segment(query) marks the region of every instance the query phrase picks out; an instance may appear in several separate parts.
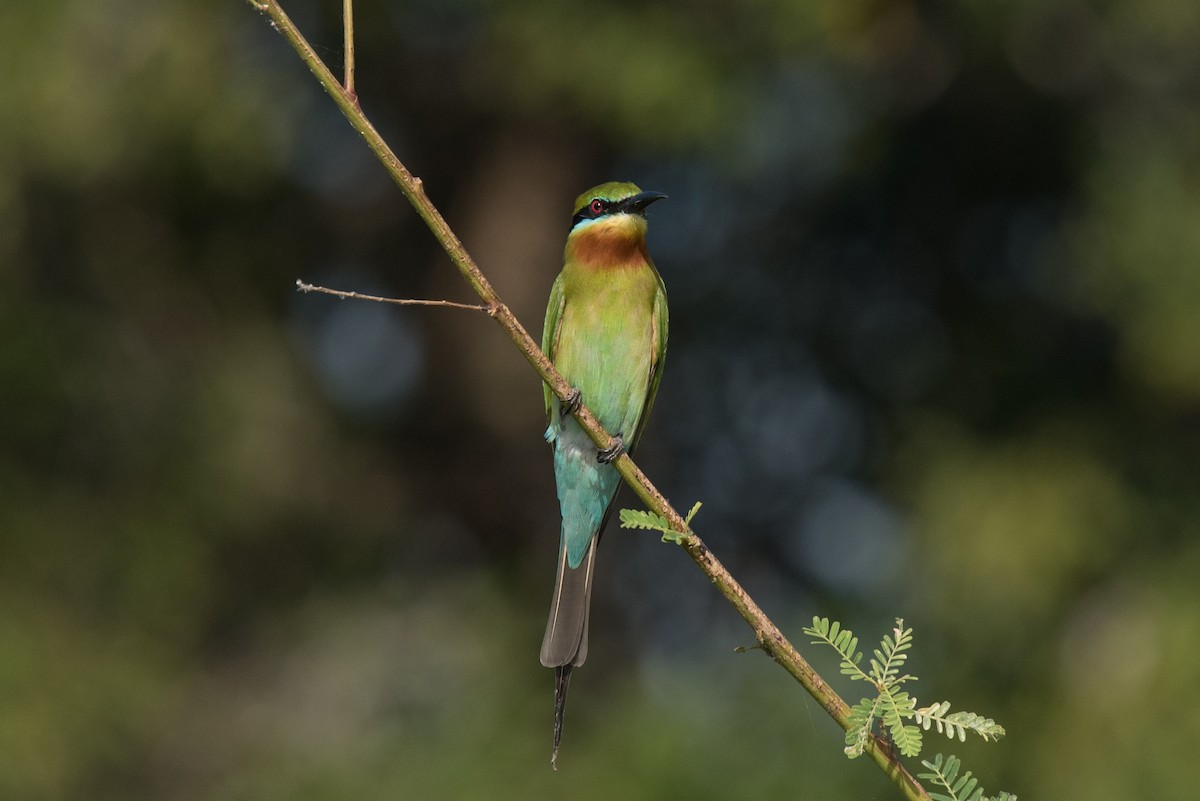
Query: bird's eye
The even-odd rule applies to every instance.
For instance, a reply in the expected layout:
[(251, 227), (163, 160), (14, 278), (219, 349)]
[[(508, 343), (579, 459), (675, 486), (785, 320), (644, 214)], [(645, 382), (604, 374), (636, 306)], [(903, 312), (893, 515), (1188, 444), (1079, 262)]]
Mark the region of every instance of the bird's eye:
[(592, 214), (597, 216), (603, 213), (605, 209), (605, 202), (599, 198), (594, 198), (589, 205), (589, 209)]

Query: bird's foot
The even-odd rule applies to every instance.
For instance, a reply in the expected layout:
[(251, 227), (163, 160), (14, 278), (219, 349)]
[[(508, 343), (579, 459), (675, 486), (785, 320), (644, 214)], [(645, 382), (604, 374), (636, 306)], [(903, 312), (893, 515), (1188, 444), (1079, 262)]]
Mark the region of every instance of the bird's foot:
[(609, 464), (621, 455), (625, 450), (625, 444), (622, 435), (618, 434), (613, 437), (613, 443), (610, 447), (598, 450), (597, 461), (603, 464)]
[(578, 411), (582, 404), (582, 394), (580, 389), (576, 387), (572, 387), (566, 399), (561, 402), (560, 409), (562, 416), (569, 416)]

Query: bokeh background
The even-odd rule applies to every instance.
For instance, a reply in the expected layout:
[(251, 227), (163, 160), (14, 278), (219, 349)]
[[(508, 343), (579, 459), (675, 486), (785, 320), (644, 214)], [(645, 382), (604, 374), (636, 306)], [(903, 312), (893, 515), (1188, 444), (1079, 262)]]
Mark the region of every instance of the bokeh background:
[[(537, 333), (577, 192), (608, 178), (670, 194), (652, 209), (650, 244), (672, 300), (671, 356), (639, 462), (680, 508), (703, 500), (697, 530), (795, 641), (813, 614), (837, 617), (871, 641), (901, 615), (917, 632), (915, 695), (996, 717), (1010, 732), (998, 745), (930, 743), (963, 759), (988, 787), (1033, 799), (1194, 799), (1200, 779), (1200, 474), (1200, 4), (1191, 2), (789, 0), (563, 3), (550, 0), (364, 0), (356, 5), (361, 102), (527, 327)], [(756, 652), (734, 654), (753, 637), (682, 553), (647, 534), (610, 529), (601, 552), (590, 661), (575, 677), (559, 773), (550, 772), (551, 675), (536, 660), (554, 568), (557, 514), (537, 378), (496, 326), (479, 312), (391, 307), (295, 293), (295, 279), (386, 295), (471, 301), (470, 293), (403, 198), (282, 39), (243, 1), (7, 0), (0, 7), (0, 787), (5, 801), (271, 799), (885, 799), (899, 796), (873, 764), (843, 758), (839, 731), (785, 674)], [(289, 0), (285, 6), (335, 69), (342, 59), (338, 1)], [(839, 679), (831, 654), (803, 646), (831, 680)]]

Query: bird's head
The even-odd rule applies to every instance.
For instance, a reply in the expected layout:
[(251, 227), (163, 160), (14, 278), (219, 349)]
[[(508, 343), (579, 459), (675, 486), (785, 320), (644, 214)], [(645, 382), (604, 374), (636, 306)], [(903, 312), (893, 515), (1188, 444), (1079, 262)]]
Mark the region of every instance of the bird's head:
[(571, 232), (574, 233), (597, 227), (615, 230), (619, 228), (640, 227), (643, 232), (645, 228), (644, 210), (650, 204), (667, 196), (658, 192), (642, 192), (635, 184), (627, 182), (608, 182), (590, 189), (579, 196), (576, 200)]
[(643, 192), (635, 184), (627, 182), (608, 182), (588, 190), (577, 198), (568, 241), (568, 250), (574, 250), (587, 260), (598, 259), (625, 261), (618, 254), (629, 249), (640, 251), (644, 249), (646, 229), (645, 207), (667, 196), (661, 193), (649, 191)]

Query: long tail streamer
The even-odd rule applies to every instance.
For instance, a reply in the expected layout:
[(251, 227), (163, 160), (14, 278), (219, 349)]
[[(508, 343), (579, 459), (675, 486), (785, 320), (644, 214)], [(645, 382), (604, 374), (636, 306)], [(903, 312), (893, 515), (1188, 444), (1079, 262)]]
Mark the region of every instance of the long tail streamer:
[(557, 756), (562, 734), (566, 697), (572, 669), (571, 664), (555, 667), (555, 714), (553, 732), (553, 745), (551, 761), (553, 769), (557, 770)]

